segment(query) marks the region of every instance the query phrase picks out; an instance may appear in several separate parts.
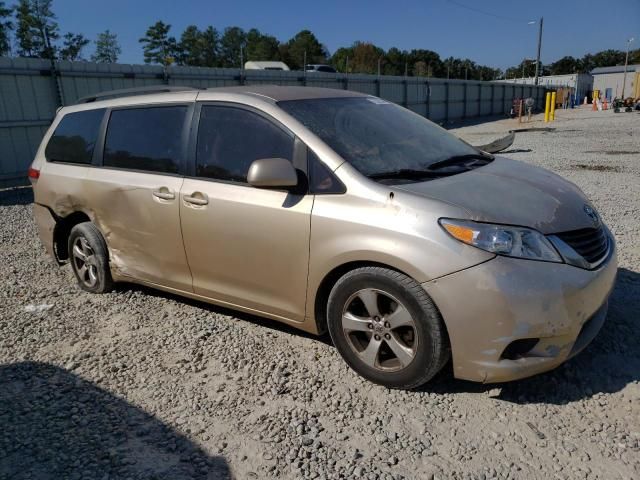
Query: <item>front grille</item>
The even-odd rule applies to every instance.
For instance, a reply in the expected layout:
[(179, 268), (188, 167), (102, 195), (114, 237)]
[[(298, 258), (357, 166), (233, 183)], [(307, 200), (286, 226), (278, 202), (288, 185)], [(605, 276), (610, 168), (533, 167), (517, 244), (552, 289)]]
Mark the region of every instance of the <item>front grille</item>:
[(555, 234), (588, 262), (592, 264), (597, 262), (607, 255), (609, 245), (607, 235), (603, 227), (597, 228), (588, 228), (566, 232)]

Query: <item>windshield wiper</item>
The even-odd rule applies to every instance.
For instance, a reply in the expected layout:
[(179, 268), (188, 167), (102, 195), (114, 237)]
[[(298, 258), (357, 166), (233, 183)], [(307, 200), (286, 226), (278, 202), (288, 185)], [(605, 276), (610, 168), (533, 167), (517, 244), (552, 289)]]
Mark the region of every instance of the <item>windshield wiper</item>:
[(451, 166), (463, 166), (472, 167), (476, 162), (470, 162), (470, 160), (479, 160), (483, 162), (482, 165), (485, 165), (493, 160), (495, 157), (479, 153), (474, 154), (470, 154), (453, 156), (444, 160), (433, 163), (428, 167), (430, 171), (434, 171)]
[(400, 169), (384, 172), (378, 172), (367, 175), (368, 178), (375, 179), (392, 179), (394, 178), (405, 179), (436, 178), (453, 174), (459, 172), (436, 172), (428, 170), (410, 169)]

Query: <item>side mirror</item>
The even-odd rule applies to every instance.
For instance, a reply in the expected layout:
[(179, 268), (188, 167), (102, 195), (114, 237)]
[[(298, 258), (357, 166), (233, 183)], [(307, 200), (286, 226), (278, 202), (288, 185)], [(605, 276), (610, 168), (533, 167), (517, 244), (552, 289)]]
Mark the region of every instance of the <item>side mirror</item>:
[(298, 185), (298, 174), (290, 161), (282, 158), (267, 158), (255, 160), (250, 166), (247, 177), (248, 183), (255, 187), (264, 188), (292, 187)]

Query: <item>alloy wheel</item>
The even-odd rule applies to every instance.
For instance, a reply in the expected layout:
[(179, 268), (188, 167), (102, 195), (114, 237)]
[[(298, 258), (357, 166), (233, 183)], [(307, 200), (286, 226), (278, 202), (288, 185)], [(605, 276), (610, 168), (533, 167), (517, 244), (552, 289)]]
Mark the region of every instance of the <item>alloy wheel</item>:
[(381, 290), (371, 288), (367, 288), (354, 293), (347, 301), (344, 307), (342, 317), (342, 327), (349, 345), (368, 366), (385, 372), (401, 370), (409, 365), (416, 355), (418, 344), (418, 339), (415, 322), (405, 305), (390, 294)]
[(73, 261), (78, 278), (89, 288), (94, 287), (98, 281), (98, 277), (95, 253), (84, 236), (78, 236), (73, 243), (72, 252)]

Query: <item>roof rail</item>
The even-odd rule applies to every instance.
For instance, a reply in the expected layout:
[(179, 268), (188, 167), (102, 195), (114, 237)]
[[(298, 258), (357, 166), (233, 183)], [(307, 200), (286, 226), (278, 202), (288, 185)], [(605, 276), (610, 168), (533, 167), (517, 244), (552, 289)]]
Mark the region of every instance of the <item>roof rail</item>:
[(95, 94), (82, 97), (77, 100), (75, 104), (89, 103), (105, 99), (141, 95), (160, 93), (171, 92), (189, 91), (196, 90), (200, 90), (202, 89), (197, 87), (179, 86), (157, 85), (153, 85), (151, 86), (139, 87), (106, 91)]

